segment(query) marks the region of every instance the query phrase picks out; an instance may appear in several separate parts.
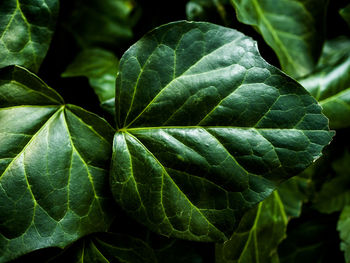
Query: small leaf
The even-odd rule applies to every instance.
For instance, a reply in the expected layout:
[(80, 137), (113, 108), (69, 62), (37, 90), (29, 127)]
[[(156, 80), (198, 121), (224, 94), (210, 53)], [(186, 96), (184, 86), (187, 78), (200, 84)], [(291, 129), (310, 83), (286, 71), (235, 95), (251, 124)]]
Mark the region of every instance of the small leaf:
[(277, 55), (281, 64), (283, 70), (288, 74), (294, 77), (301, 77), (311, 72), (314, 68), (321, 52), (324, 39), (324, 21), (328, 4), (328, 0), (315, 0), (305, 1), (301, 0), (291, 1), (282, 0), (282, 1), (269, 0), (265, 1), (251, 0), (231, 0), (236, 10), (238, 20), (243, 23), (251, 25), (255, 27), (263, 37), (269, 46), (270, 45)]
[(338, 220), (337, 230), (339, 231), (339, 235), (341, 240), (340, 248), (344, 253), (345, 258), (345, 262), (349, 262), (350, 260), (350, 206), (345, 206), (340, 215), (339, 222)]
[(106, 170), (109, 165), (111, 150), (111, 141), (114, 131), (103, 119), (78, 107), (71, 105), (64, 105), (60, 96), (33, 74), (22, 68), (15, 66), (1, 69), (0, 74), (0, 220), (0, 262), (4, 262), (34, 250), (47, 247), (63, 247), (83, 236), (93, 232), (106, 231), (112, 219), (112, 214), (105, 208), (112, 203), (108, 190), (108, 179)]
[(320, 156), (322, 148), (329, 143), (333, 134), (328, 128), (328, 122), (317, 103), (298, 83), (264, 61), (258, 53), (255, 42), (237, 31), (208, 23), (186, 22), (176, 22), (154, 29), (129, 49), (122, 57), (117, 79), (116, 112), (119, 130), (115, 135), (111, 171), (111, 185), (115, 200), (131, 215), (154, 231), (167, 236), (204, 241), (222, 241), (231, 235), (240, 218), (245, 211), (264, 199), (272, 193), (277, 184), (302, 171)]
[(48, 50), (54, 30), (59, 9), (59, 0), (43, 0), (29, 1), (7, 0), (0, 2), (0, 15), (1, 19), (0, 28), (0, 68), (15, 64), (23, 66), (36, 72), (39, 68)]
[(186, 5), (186, 15), (188, 20), (197, 21), (206, 21), (208, 22), (218, 20), (228, 26), (229, 22), (228, 10), (231, 11), (232, 7), (229, 0), (189, 0)]
[(277, 191), (275, 191), (272, 195), (262, 202), (255, 208), (249, 211), (245, 214), (240, 222), (239, 226), (235, 231), (230, 239), (222, 244), (216, 244), (216, 263), (246, 263), (273, 262), (273, 258), (276, 253), (278, 245), (286, 236), (287, 218), (282, 201), (281, 200)]
[(157, 261), (153, 251), (146, 243), (139, 239), (129, 236), (120, 234), (108, 233), (102, 233), (98, 234), (95, 234), (78, 241), (64, 251), (58, 256), (53, 259), (48, 261), (48, 263), (59, 263), (63, 262), (70, 263), (96, 263), (94, 262), (103, 263), (115, 262), (132, 263), (156, 263)]
[(350, 125), (350, 45), (350, 39), (344, 38), (343, 37), (327, 42), (326, 42), (323, 53), (321, 57), (320, 62), (316, 71), (308, 76), (299, 80), (302, 85), (318, 100), (323, 108), (323, 112), (330, 120), (330, 126), (335, 129), (349, 127)]
[(340, 14), (347, 23), (349, 26), (350, 28), (350, 4), (347, 5), (347, 6), (339, 11)]
[(115, 97), (115, 79), (117, 74), (119, 61), (118, 60), (113, 53), (109, 52), (109, 51), (97, 48), (92, 48), (90, 49), (86, 49), (80, 52), (72, 63), (67, 68), (63, 74), (62, 72), (62, 77), (76, 77), (83, 76), (88, 78), (91, 86), (94, 90), (98, 97), (103, 107), (113, 114), (115, 113), (114, 105)]

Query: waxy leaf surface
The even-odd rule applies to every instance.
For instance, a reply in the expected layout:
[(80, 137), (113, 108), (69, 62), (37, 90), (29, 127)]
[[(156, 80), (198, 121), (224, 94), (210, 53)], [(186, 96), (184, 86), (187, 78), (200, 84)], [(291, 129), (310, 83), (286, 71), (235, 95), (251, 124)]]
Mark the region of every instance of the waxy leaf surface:
[(0, 71), (0, 263), (37, 249), (54, 246), (63, 247), (88, 233), (107, 230), (112, 218), (105, 206), (112, 204), (108, 189), (108, 174), (106, 169), (109, 164), (113, 134), (113, 129), (102, 119), (93, 114), (73, 105), (65, 105), (60, 96), (33, 74), (20, 67), (6, 67)]
[(116, 201), (131, 215), (154, 231), (168, 236), (203, 241), (222, 241), (231, 235), (242, 213), (270, 195), (278, 183), (302, 171), (320, 156), (322, 148), (329, 143), (333, 134), (328, 130), (328, 122), (317, 102), (296, 82), (262, 59), (257, 50), (255, 42), (238, 31), (207, 23), (175, 22), (153, 30), (134, 45), (124, 54), (120, 62), (116, 94), (116, 113), (119, 130), (115, 133), (111, 171), (111, 187)]
[(342, 37), (331, 41), (326, 42), (320, 61), (315, 72), (299, 80), (302, 85), (317, 99), (323, 108), (323, 113), (330, 119), (330, 128), (344, 128), (350, 126), (350, 39)]
[(5, 0), (0, 2), (0, 68), (14, 64), (23, 66), (34, 71), (38, 71), (39, 67), (45, 56), (50, 44), (55, 27), (59, 6), (59, 0)]
[(243, 217), (238, 227), (235, 231), (230, 239), (222, 244), (216, 244), (216, 263), (248, 263), (271, 262), (277, 251), (278, 244), (286, 237), (287, 217), (284, 208), (284, 206), (276, 190), (272, 195), (262, 202), (255, 208), (247, 212)]
[(322, 48), (324, 37), (324, 20), (327, 8), (328, 0), (266, 0), (231, 0), (236, 10), (237, 17), (240, 22), (254, 26), (263, 37), (267, 44), (270, 45), (278, 57), (282, 68), (286, 73), (294, 77), (300, 77), (311, 72), (316, 64)]

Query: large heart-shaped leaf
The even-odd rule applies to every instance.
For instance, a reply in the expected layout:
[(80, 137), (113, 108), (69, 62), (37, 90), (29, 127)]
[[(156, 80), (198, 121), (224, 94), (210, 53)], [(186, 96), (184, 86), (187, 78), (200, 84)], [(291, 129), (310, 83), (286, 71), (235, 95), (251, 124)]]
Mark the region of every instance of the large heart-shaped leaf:
[(309, 75), (299, 80), (302, 85), (318, 100), (323, 108), (323, 112), (329, 119), (331, 128), (342, 128), (350, 126), (350, 44), (350, 39), (343, 37), (326, 42), (321, 58), (316, 71)]
[(231, 0), (236, 10), (237, 16), (240, 22), (254, 26), (261, 34), (268, 45), (270, 45), (278, 57), (284, 71), (294, 77), (300, 77), (311, 72), (316, 64), (322, 48), (324, 37), (324, 21), (327, 8), (328, 0), (278, 0)]
[(22, 0), (7, 0), (0, 2), (0, 67), (17, 64), (33, 70), (37, 71), (47, 52), (54, 30), (59, 7), (59, 0), (38, 0), (34, 1)]
[(108, 167), (111, 153), (111, 143), (114, 131), (103, 119), (78, 107), (71, 105), (64, 105), (60, 96), (53, 90), (49, 88), (38, 78), (24, 69), (17, 67), (8, 67), (0, 70), (0, 263), (36, 249), (53, 246), (63, 247), (82, 236), (92, 232), (105, 231), (108, 227), (112, 218), (106, 207), (111, 201), (108, 190), (108, 180), (106, 168)]
[(243, 212), (269, 196), (278, 183), (303, 170), (320, 156), (322, 148), (330, 142), (332, 135), (329, 131), (327, 118), (321, 114), (321, 107), (298, 83), (262, 59), (257, 50), (255, 42), (237, 31), (208, 23), (175, 22), (153, 30), (129, 49), (121, 58), (116, 93), (116, 111), (119, 130), (115, 135), (111, 171), (111, 187), (116, 201), (134, 217), (155, 231), (165, 235), (201, 241), (225, 240), (232, 232)]

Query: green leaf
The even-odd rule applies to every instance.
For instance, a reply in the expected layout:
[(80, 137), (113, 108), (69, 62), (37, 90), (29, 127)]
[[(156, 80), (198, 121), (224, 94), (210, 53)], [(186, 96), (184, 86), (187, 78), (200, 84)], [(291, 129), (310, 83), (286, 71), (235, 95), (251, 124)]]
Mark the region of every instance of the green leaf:
[(118, 60), (113, 53), (109, 52), (109, 51), (97, 48), (92, 48), (90, 49), (86, 49), (80, 52), (72, 63), (67, 68), (63, 74), (62, 72), (62, 77), (77, 77), (82, 76), (87, 77), (91, 86), (94, 90), (98, 97), (103, 107), (109, 112), (113, 114), (115, 113), (114, 105), (115, 97), (115, 81), (118, 69)]
[(70, 263), (107, 263), (112, 262), (135, 263), (156, 263), (157, 260), (153, 251), (144, 241), (130, 236), (120, 234), (108, 233), (101, 233), (92, 235), (81, 240), (69, 247), (58, 256), (53, 259), (48, 261), (48, 263), (59, 263), (63, 262)]
[(339, 11), (340, 14), (350, 27), (350, 4), (347, 5), (347, 6)]
[(281, 200), (277, 191), (275, 191), (271, 196), (261, 203), (255, 208), (249, 211), (245, 214), (240, 222), (239, 226), (235, 231), (230, 239), (224, 243), (216, 245), (216, 263), (256, 263), (263, 262), (265, 263), (272, 262), (277, 250), (278, 245), (285, 237), (287, 225), (287, 218), (282, 201)]
[(124, 41), (130, 39), (133, 35), (132, 28), (138, 16), (134, 17), (133, 12), (136, 7), (134, 0), (105, 0), (101, 1), (91, 0), (78, 0), (73, 3), (73, 11), (70, 15), (64, 22), (64, 24), (69, 31), (71, 31), (80, 46), (84, 48), (97, 46), (114, 48), (119, 45)]
[(119, 129), (114, 138), (111, 172), (111, 187), (116, 201), (131, 215), (154, 231), (167, 236), (204, 241), (221, 241), (230, 236), (243, 213), (270, 195), (278, 183), (302, 171), (320, 156), (322, 148), (330, 142), (333, 133), (329, 132), (327, 119), (322, 115), (320, 106), (299, 84), (269, 64), (260, 57), (254, 41), (235, 30), (208, 23), (186, 22), (175, 22), (153, 30), (129, 49), (122, 57), (117, 79), (116, 102), (117, 121)]
[(0, 2), (0, 68), (15, 64), (23, 66), (34, 71), (38, 70), (48, 50), (55, 27), (56, 19), (58, 15), (59, 7), (59, 0), (37, 0), (33, 1), (23, 0), (6, 0)]
[(297, 0), (293, 1), (283, 0), (278, 1), (272, 0), (261, 1), (257, 0), (231, 0), (236, 10), (238, 20), (243, 23), (251, 25), (255, 27), (263, 37), (267, 44), (272, 47), (279, 59), (282, 69), (288, 74), (294, 77), (301, 77), (311, 72), (316, 64), (321, 51), (324, 39), (324, 21), (328, 4), (328, 0)]
[(323, 213), (332, 213), (337, 211), (341, 211), (346, 205), (350, 205), (350, 153), (347, 151), (345, 151), (342, 157), (336, 160), (331, 164), (333, 169), (334, 173), (331, 179), (325, 182), (322, 186), (320, 190), (316, 195), (313, 204), (316, 209)]
[(89, 233), (107, 230), (112, 219), (111, 208), (112, 201), (108, 189), (108, 181), (107, 170), (109, 163), (111, 151), (111, 142), (114, 131), (103, 119), (74, 105), (64, 105), (61, 97), (37, 77), (23, 68), (13, 66), (5, 68), (0, 71), (0, 262), (5, 262), (28, 252), (42, 248), (55, 246), (64, 247), (68, 244)]
[(323, 112), (330, 120), (330, 124), (331, 128), (344, 128), (350, 126), (350, 39), (342, 37), (328, 42), (326, 42), (322, 56), (317, 70), (313, 73), (300, 80), (300, 82), (320, 103), (323, 108)]
[(340, 215), (339, 222), (338, 220), (337, 230), (339, 231), (339, 235), (341, 240), (340, 248), (344, 253), (346, 263), (350, 261), (350, 206), (345, 206)]

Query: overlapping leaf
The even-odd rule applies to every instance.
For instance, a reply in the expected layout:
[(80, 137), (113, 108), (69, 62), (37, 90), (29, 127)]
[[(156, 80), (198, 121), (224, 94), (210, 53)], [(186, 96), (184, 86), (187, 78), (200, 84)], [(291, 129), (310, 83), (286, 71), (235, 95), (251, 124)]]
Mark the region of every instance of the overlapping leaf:
[(247, 212), (242, 219), (238, 227), (235, 231), (230, 239), (224, 243), (216, 245), (216, 263), (245, 263), (271, 262), (276, 255), (278, 244), (285, 238), (287, 223), (287, 216), (284, 209), (284, 206), (276, 190), (271, 196), (261, 203), (255, 208)]
[(339, 239), (335, 230), (336, 228), (336, 223), (337, 215), (324, 215), (311, 210), (303, 209), (303, 213), (300, 218), (290, 222), (288, 225), (287, 234), (287, 238), (283, 240), (278, 249), (279, 261), (281, 263), (304, 263), (315, 262), (319, 263), (338, 262), (343, 262), (343, 257), (339, 250)]
[(350, 155), (348, 151), (345, 151), (343, 155), (338, 159), (331, 163), (333, 172), (331, 179), (327, 181), (325, 181), (321, 188), (317, 193), (313, 201), (316, 209), (323, 213), (332, 213), (337, 211), (341, 211), (345, 206), (350, 205)]
[(190, 0), (186, 5), (186, 13), (187, 19), (195, 21), (208, 21), (208, 22), (212, 20), (217, 19), (221, 20), (225, 25), (229, 24), (227, 12), (227, 8), (231, 6), (229, 0)]
[(94, 263), (98, 262), (105, 263), (113, 262), (134, 263), (156, 263), (157, 260), (153, 251), (146, 243), (139, 239), (130, 236), (110, 233), (105, 233), (101, 234), (96, 234), (80, 240), (67, 249), (60, 255), (51, 260), (47, 263), (59, 263), (63, 262), (70, 263)]
[(53, 246), (62, 247), (91, 232), (104, 231), (108, 228), (111, 220), (111, 214), (106, 206), (111, 204), (109, 196), (107, 170), (111, 152), (111, 141), (113, 134), (113, 130), (106, 122), (95, 115), (73, 105), (64, 105), (61, 97), (34, 75), (22, 68), (16, 67), (8, 67), (0, 70), (0, 263), (36, 249)]
[(258, 53), (255, 42), (237, 31), (207, 23), (176, 22), (161, 27), (149, 33), (127, 51), (121, 58), (116, 93), (116, 111), (119, 130), (115, 133), (111, 172), (111, 185), (115, 200), (131, 215), (158, 233), (187, 239), (207, 241), (221, 241), (230, 236), (243, 212), (266, 198), (275, 189), (276, 184), (303, 170), (320, 156), (322, 148), (330, 142), (332, 135), (328, 129), (328, 122), (316, 101), (296, 82), (265, 62)]
[(277, 55), (284, 71), (294, 77), (300, 77), (311, 72), (316, 64), (322, 48), (324, 37), (324, 22), (328, 0), (298, 0), (294, 1), (288, 0), (281, 0), (277, 1), (273, 0), (231, 0), (236, 10), (237, 16), (240, 22), (254, 26), (261, 34), (268, 45), (270, 45)]
[(58, 14), (59, 4), (58, 0), (8, 0), (0, 2), (0, 68), (10, 65), (20, 65), (33, 70), (37, 71), (47, 52), (54, 31), (56, 20)]
[(342, 37), (331, 41), (326, 42), (322, 56), (318, 65), (318, 69), (313, 73), (299, 81), (318, 101), (319, 101), (323, 108), (323, 112), (330, 120), (330, 124), (331, 128), (342, 128), (350, 126), (350, 39)]
[(106, 109), (109, 112), (113, 114), (115, 113), (115, 77), (117, 73), (118, 69), (118, 60), (113, 53), (106, 50), (101, 49), (97, 48), (93, 48), (89, 49), (86, 49), (80, 52), (72, 63), (68, 67), (62, 75), (64, 77), (75, 77), (84, 76), (88, 78), (91, 86), (95, 92), (98, 96), (102, 107)]
[(63, 22), (66, 26), (68, 30), (72, 32), (78, 43), (84, 48), (97, 46), (114, 48), (127, 39), (132, 38), (132, 26), (135, 21), (132, 11), (134, 10), (136, 2), (132, 0), (106, 0), (102, 1), (90, 0), (78, 0), (71, 3), (74, 7), (70, 16)]

